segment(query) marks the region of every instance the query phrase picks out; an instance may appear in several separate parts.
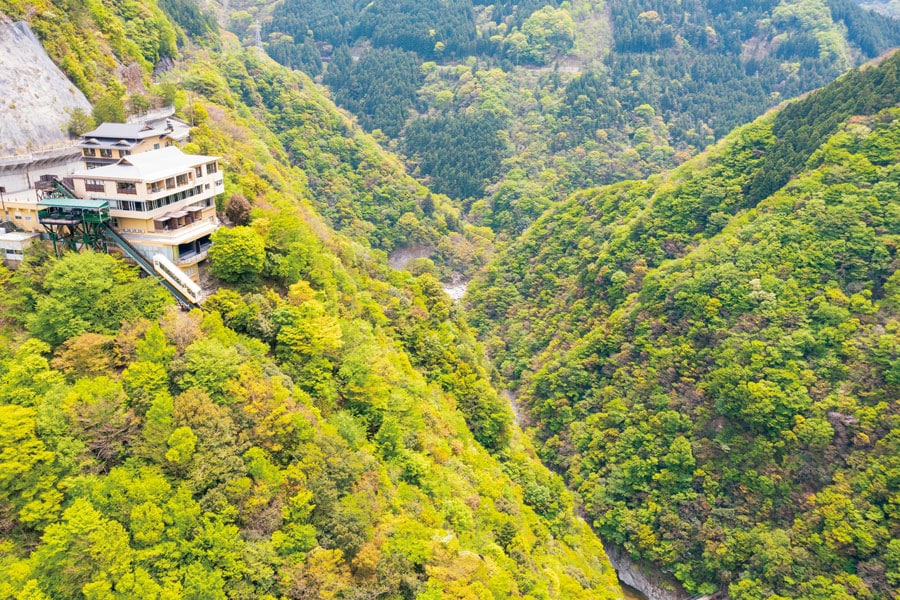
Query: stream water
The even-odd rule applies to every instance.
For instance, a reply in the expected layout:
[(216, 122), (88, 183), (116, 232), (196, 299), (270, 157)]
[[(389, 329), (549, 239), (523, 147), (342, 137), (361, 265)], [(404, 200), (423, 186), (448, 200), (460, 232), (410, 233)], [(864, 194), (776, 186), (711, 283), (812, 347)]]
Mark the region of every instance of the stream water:
[[(426, 246), (409, 246), (407, 247), (399, 248), (390, 253), (388, 260), (390, 266), (395, 269), (400, 270), (405, 269), (407, 264), (411, 261), (416, 259), (427, 258), (432, 254), (433, 248)], [(460, 301), (466, 292), (468, 281), (464, 281), (458, 273), (454, 273), (453, 276), (449, 282), (442, 282), (443, 288), (445, 292), (454, 302)]]

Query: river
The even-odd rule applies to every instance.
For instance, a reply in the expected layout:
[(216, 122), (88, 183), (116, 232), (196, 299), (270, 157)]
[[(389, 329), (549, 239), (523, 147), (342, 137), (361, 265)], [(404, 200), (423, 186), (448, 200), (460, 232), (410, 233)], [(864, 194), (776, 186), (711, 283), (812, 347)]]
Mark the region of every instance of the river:
[[(428, 246), (414, 245), (396, 249), (389, 254), (388, 261), (390, 266), (395, 269), (400, 270), (405, 269), (409, 262), (416, 259), (428, 258), (433, 253), (434, 249)], [(454, 302), (460, 301), (465, 294), (467, 287), (468, 281), (463, 280), (459, 273), (454, 273), (449, 282), (442, 282), (443, 289)]]

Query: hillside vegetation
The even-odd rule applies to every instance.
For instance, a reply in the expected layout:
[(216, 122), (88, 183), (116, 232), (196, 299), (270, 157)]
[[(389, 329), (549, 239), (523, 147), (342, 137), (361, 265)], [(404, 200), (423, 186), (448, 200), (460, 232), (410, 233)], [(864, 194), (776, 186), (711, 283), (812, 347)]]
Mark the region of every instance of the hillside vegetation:
[[(258, 53), (232, 48), (203, 26), (207, 21), (191, 2), (103, 2), (30, 2), (2, 0), (0, 10), (31, 22), (53, 57), (94, 100), (107, 99), (124, 110), (140, 95), (151, 103), (172, 99), (181, 115), (197, 124), (187, 150), (223, 156), (228, 204), (251, 203), (248, 224), (218, 231), (210, 256), (222, 288), (205, 302), (205, 311), (179, 312), (158, 286), (112, 256), (86, 252), (57, 258), (34, 252), (17, 272), (0, 269), (0, 598), (618, 598), (621, 592), (597, 538), (575, 514), (573, 496), (540, 463), (487, 378), (481, 353), (458, 308), (447, 299), (430, 265), (423, 264), (418, 276), (388, 269), (383, 251), (420, 235), (443, 244), (448, 257), (470, 266), (466, 254), (482, 238), (457, 220), (457, 210), (406, 175), (402, 165), (339, 113), (308, 79), (276, 65)], [(179, 59), (172, 71), (154, 80), (150, 68), (165, 56)]]
[(900, 53), (878, 66), (855, 71), (823, 89), (731, 133), (719, 145), (668, 175), (580, 192), (549, 212), (499, 256), (470, 288), (466, 303), (502, 376), (519, 385), (519, 400), (533, 424), (542, 455), (584, 499), (587, 513), (603, 538), (671, 571), (693, 592), (727, 589), (731, 598), (893, 598), (900, 581), (898, 433), (900, 428), (898, 231), (900, 136)]
[(322, 78), (339, 104), (353, 112), (366, 129), (382, 133), (406, 156), (416, 175), (438, 191), (463, 202), (470, 220), (513, 238), (554, 202), (580, 188), (644, 176), (673, 167), (781, 101), (823, 85), (851, 67), (900, 44), (900, 22), (864, 10), (851, 0), (768, 0), (760, 2), (591, 0), (520, 2), (493, 2), (466, 0), (381, 3), (321, 0), (283, 0), (257, 3), (232, 18), (233, 29), (248, 42), (255, 40), (254, 19), (261, 19), (264, 46), (278, 61)]

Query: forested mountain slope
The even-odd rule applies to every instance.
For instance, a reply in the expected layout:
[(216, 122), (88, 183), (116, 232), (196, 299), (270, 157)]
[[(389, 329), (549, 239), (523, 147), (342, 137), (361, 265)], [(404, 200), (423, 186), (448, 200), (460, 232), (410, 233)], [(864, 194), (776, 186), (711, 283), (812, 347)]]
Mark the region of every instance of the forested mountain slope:
[(873, 11), (897, 18), (900, 18), (900, 3), (896, 0), (858, 0), (858, 3), (865, 8)]
[[(222, 42), (208, 32), (207, 21), (184, 6), (197, 8), (193, 0), (169, 0), (161, 5), (180, 17), (186, 29), (169, 20), (157, 5), (136, 0), (113, 3), (54, 3), (47, 0), (1, 0), (0, 10), (15, 19), (27, 18), (50, 55), (94, 103), (97, 118), (123, 118), (126, 112), (139, 112), (154, 103), (179, 102), (189, 120), (203, 121), (206, 117), (191, 114), (187, 95), (199, 94), (231, 110), (250, 110), (277, 135), (280, 157), (304, 169), (311, 200), (330, 225), (379, 250), (388, 251), (407, 244), (435, 247), (434, 257), (447, 269), (466, 271), (477, 265), (491, 234), (460, 222), (459, 211), (443, 196), (432, 193), (408, 175), (401, 161), (384, 151), (336, 108), (306, 76), (276, 68), (268, 61), (234, 52), (222, 56), (216, 49)], [(177, 72), (163, 73), (154, 83), (150, 77), (153, 66), (179, 56), (178, 41), (194, 29), (201, 34), (192, 45), (196, 60), (185, 60)], [(251, 181), (245, 181), (250, 199), (258, 195)], [(252, 173), (249, 178), (266, 176)]]
[[(674, 166), (776, 103), (825, 84), (852, 66), (900, 44), (900, 22), (864, 10), (851, 0), (768, 0), (760, 2), (591, 0), (519, 2), (447, 1), (391, 2), (281, 0), (267, 14), (259, 10), (265, 48), (279, 61), (314, 75), (322, 73), (337, 102), (355, 114), (367, 130), (380, 130), (405, 154), (418, 176), (430, 182), (434, 190), (463, 201), (471, 219), (500, 233), (518, 234), (549, 205), (576, 189), (648, 175)], [(255, 40), (249, 12), (232, 23), (248, 42)]]
[[(620, 592), (598, 539), (575, 514), (573, 498), (512, 425), (510, 410), (490, 385), (474, 337), (434, 276), (391, 271), (378, 248), (390, 248), (416, 215), (425, 234), (466, 241), (453, 209), (406, 176), (401, 165), (351, 124), (303, 77), (219, 39), (192, 2), (133, 2), (1, 1), (0, 12), (29, 20), (54, 58), (98, 104), (123, 110), (143, 96), (148, 103), (174, 99), (179, 114), (197, 123), (188, 149), (223, 156), (227, 193), (245, 196), (253, 205), (248, 225), (218, 231), (209, 256), (223, 286), (198, 312), (176, 311), (160, 287), (111, 256), (85, 253), (55, 258), (35, 252), (16, 273), (0, 268), (0, 598), (617, 598)], [(179, 60), (171, 71), (154, 80), (150, 70), (165, 57)], [(329, 228), (327, 220), (343, 226), (354, 238)]]
[(520, 384), (520, 402), (532, 421), (542, 457), (567, 477), (602, 537), (670, 570), (693, 591), (729, 590), (731, 598), (893, 598), (900, 581), (900, 462), (900, 377), (900, 281), (897, 274), (900, 233), (900, 53), (878, 67), (864, 68), (727, 136), (718, 146), (668, 175), (581, 192), (546, 214), (491, 264), (485, 275), (470, 288), (467, 304), (503, 376)]

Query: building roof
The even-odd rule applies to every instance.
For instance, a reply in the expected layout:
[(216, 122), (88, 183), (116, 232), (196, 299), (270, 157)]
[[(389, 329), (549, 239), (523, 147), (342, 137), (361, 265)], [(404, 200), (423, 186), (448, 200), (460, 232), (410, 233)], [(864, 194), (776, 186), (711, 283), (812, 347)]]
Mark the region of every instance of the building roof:
[(76, 145), (80, 148), (116, 149), (121, 150), (129, 150), (138, 145), (139, 141), (131, 140), (120, 140), (116, 141), (108, 140), (99, 140), (95, 138), (81, 141)]
[(39, 208), (68, 208), (77, 209), (98, 210), (108, 208), (108, 201), (104, 200), (83, 199), (71, 198), (46, 198), (39, 201), (37, 204)]
[(83, 143), (92, 139), (133, 140), (141, 140), (150, 137), (161, 136), (166, 134), (167, 130), (163, 128), (155, 128), (149, 125), (141, 123), (103, 123), (92, 131), (82, 135)]
[(219, 159), (221, 157), (200, 155), (187, 155), (175, 146), (163, 148), (132, 155), (121, 159), (116, 163), (88, 170), (80, 170), (73, 174), (73, 178), (86, 179), (97, 179), (152, 182), (181, 174), (196, 167)]
[(6, 232), (0, 228), (0, 241), (7, 242), (21, 242), (41, 236), (39, 232)]

